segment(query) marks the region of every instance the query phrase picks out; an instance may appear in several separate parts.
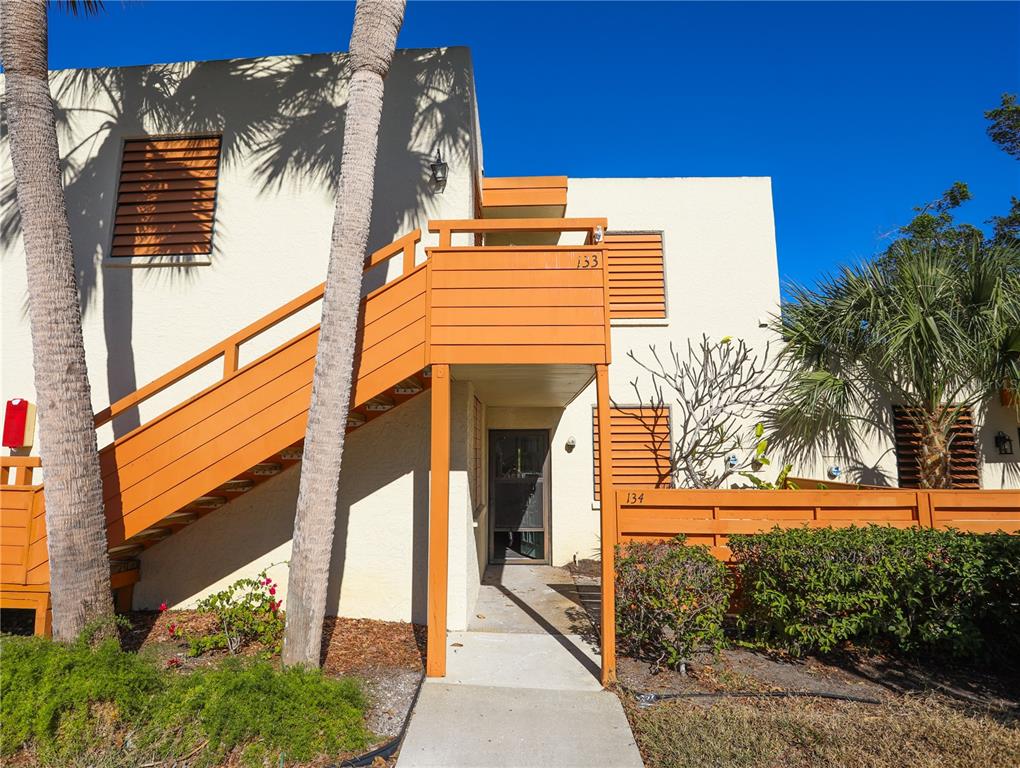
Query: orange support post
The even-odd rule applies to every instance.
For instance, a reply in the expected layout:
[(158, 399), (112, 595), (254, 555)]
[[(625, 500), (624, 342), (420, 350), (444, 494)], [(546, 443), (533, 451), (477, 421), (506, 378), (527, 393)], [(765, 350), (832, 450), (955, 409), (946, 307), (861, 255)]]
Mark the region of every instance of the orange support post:
[(610, 401), (608, 365), (596, 365), (597, 408), (599, 423), (599, 442), (600, 460), (599, 475), (601, 506), (601, 632), (601, 680), (603, 685), (608, 685), (616, 680), (615, 573), (615, 547), (617, 540), (616, 502), (612, 478), (612, 451)]
[(430, 677), (443, 677), (446, 673), (446, 638), (447, 616), (449, 511), (450, 427), (450, 365), (433, 363), (431, 382), (431, 479), (429, 520), (427, 645), (426, 674)]

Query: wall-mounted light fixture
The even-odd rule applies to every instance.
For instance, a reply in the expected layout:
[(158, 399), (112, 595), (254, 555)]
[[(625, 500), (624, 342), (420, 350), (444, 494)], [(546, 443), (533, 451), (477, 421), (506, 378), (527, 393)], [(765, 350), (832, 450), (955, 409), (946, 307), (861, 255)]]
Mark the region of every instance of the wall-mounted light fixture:
[(994, 437), (994, 442), (999, 455), (1013, 455), (1013, 444), (1011, 438), (1004, 432), (1000, 430)]
[(725, 462), (728, 467), (732, 469), (736, 468), (739, 462), (739, 457), (735, 454), (731, 454), (726, 457)]
[(573, 451), (576, 446), (576, 439), (572, 436), (568, 438), (565, 444), (565, 449), (568, 453)]
[(835, 480), (840, 477), (842, 473), (842, 468), (838, 465), (833, 465), (827, 468), (827, 474), (830, 479)]
[(431, 173), (430, 180), (430, 184), (433, 190), (440, 193), (444, 191), (448, 177), (448, 164), (444, 162), (438, 149), (436, 158), (430, 165)]

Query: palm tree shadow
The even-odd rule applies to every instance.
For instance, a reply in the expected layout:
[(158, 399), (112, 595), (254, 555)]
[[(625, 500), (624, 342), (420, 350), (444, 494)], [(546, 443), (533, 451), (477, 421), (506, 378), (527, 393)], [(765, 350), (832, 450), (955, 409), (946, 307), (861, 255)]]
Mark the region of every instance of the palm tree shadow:
[[(138, 389), (140, 384), (136, 359), (140, 344), (161, 345), (148, 324), (142, 340), (135, 325), (141, 316), (151, 323), (154, 311), (168, 337), (179, 332), (174, 317), (158, 317), (159, 308), (137, 308), (135, 294), (141, 287), (172, 290), (202, 304), (203, 270), (187, 266), (134, 269), (109, 268), (118, 204), (118, 183), (125, 140), (159, 136), (220, 135), (220, 175), (226, 170), (254, 190), (264, 209), (254, 214), (271, 219), (281, 228), (307, 226), (307, 220), (274, 218), (280, 195), (299, 189), (312, 190), (334, 200), (338, 189), (349, 71), (345, 54), (330, 53), (239, 60), (64, 71), (51, 75), (66, 195), (82, 309), (86, 322), (101, 312), (106, 358), (105, 383), (97, 369), (90, 371), (93, 389), (104, 389), (111, 403)], [(429, 183), (428, 165), (438, 151), (451, 164), (474, 168), (471, 134), (474, 116), (470, 61), (463, 50), (399, 50), (388, 77), (379, 142), (369, 249), (380, 248), (440, 209)], [(211, 254), (213, 264), (246, 256), (224, 247), (231, 203), (227, 194), (218, 194)], [(13, 183), (0, 187), (0, 233), (8, 243), (21, 232)], [(142, 416), (136, 408), (121, 415), (113, 423), (114, 439), (140, 425)], [(334, 550), (346, 551), (347, 519), (338, 521)], [(423, 584), (413, 583), (415, 614), (422, 614)], [(423, 517), (415, 504), (415, 560), (422, 560), (417, 534)], [(367, 276), (366, 291), (382, 283), (386, 277), (377, 270)], [(253, 318), (274, 308), (252, 305)], [(184, 361), (166, 358), (166, 370)], [(416, 478), (416, 499), (425, 486)], [(329, 250), (328, 238), (321, 243), (323, 256)]]
[[(221, 135), (220, 168), (246, 171), (271, 217), (279, 194), (298, 188), (318, 190), (333, 200), (338, 189), (349, 69), (345, 53), (318, 54), (56, 72), (52, 77), (66, 195), (83, 315), (102, 312), (107, 361), (105, 387), (111, 403), (139, 388), (135, 355), (135, 288), (168, 283), (201, 299), (201, 270), (186, 266), (139, 269), (104, 269), (109, 262), (118, 198), (117, 181), (125, 139), (171, 135)], [(389, 75), (380, 134), (369, 250), (378, 249), (415, 225), (423, 213), (433, 215), (438, 206), (429, 186), (428, 165), (439, 150), (448, 161), (470, 165), (471, 78), (467, 56), (447, 49), (399, 50)], [(21, 232), (13, 181), (0, 186), (0, 233), (8, 242)], [(229, 200), (220, 195), (212, 244), (214, 262), (245, 256), (222, 249)], [(137, 427), (142, 420), (137, 408), (118, 416), (113, 425), (115, 438)], [(381, 269), (366, 275), (366, 291), (386, 282)], [(302, 226), (300, 221), (279, 220), (279, 227)], [(102, 386), (92, 370), (92, 387)], [(0, 136), (6, 132), (6, 121), (0, 121)], [(273, 307), (255, 307), (256, 315)], [(167, 360), (168, 368), (184, 360)], [(170, 321), (166, 333), (176, 331)]]

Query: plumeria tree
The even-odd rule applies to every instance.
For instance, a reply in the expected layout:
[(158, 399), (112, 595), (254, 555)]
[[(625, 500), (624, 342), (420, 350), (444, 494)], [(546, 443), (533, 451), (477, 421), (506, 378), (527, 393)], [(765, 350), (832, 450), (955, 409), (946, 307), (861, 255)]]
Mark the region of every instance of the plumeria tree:
[(743, 340), (726, 337), (714, 342), (704, 334), (697, 346), (689, 340), (684, 350), (671, 343), (667, 354), (660, 353), (652, 344), (646, 359), (631, 350), (627, 355), (646, 372), (630, 382), (639, 402), (650, 404), (657, 412), (671, 406), (673, 438), (670, 453), (670, 466), (675, 486), (691, 488), (719, 488), (736, 475), (745, 477), (757, 485), (753, 473), (770, 463), (767, 457), (768, 444), (760, 420), (767, 404), (777, 390), (777, 380), (767, 344), (760, 356)]

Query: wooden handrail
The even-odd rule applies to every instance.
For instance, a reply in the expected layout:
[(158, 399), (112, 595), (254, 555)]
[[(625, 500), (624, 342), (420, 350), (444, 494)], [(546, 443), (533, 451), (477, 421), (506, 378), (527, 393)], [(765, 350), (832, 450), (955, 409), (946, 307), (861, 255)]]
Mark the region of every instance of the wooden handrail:
[[(322, 298), (325, 284), (321, 283), (202, 352), (146, 385), (118, 400), (95, 416), (96, 428), (104, 425), (120, 414), (152, 397), (218, 358), (223, 358), (223, 380), (238, 371), (239, 346), (273, 327)], [(421, 230), (417, 229), (375, 252), (366, 261), (366, 270), (399, 253), (404, 254), (403, 275), (414, 269), (415, 244), (420, 240)]]
[(12, 485), (9, 481), (9, 470), (14, 469), (15, 479), (13, 485), (25, 486), (32, 484), (33, 469), (41, 467), (41, 458), (37, 456), (0, 456), (0, 485), (5, 486)]
[(416, 229), (391, 243), (376, 251), (365, 260), (365, 270), (369, 269), (400, 253), (404, 256), (403, 262), (402, 275), (405, 275), (414, 269), (415, 263), (415, 248), (421, 237), (421, 229)]
[(439, 233), (439, 247), (446, 248), (451, 247), (452, 233), (468, 233), (481, 234), (495, 232), (587, 232), (589, 243), (595, 231), (599, 226), (605, 231), (607, 224), (607, 218), (574, 218), (570, 219), (534, 218), (508, 218), (500, 219), (430, 220), (427, 226), (430, 232)]

